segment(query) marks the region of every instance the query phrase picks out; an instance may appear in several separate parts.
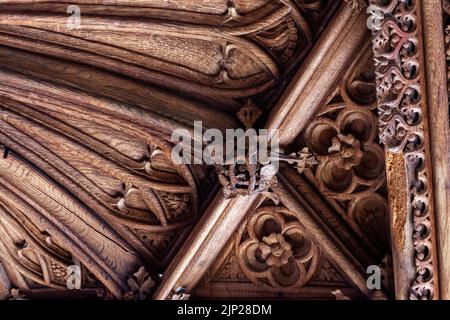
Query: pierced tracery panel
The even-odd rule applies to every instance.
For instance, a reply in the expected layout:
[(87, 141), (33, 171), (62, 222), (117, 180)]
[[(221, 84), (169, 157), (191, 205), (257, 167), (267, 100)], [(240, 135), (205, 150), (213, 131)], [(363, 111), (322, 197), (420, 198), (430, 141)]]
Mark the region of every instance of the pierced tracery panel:
[(307, 175), (317, 186), (321, 193), (339, 203), (338, 210), (361, 236), (369, 239), (382, 255), (389, 251), (388, 238), (388, 208), (385, 187), (386, 180), (385, 173), (385, 160), (384, 151), (378, 140), (378, 132), (376, 106), (375, 77), (371, 54), (363, 52), (355, 61), (344, 78), (338, 89), (332, 96), (329, 103), (321, 110), (306, 129), (303, 135), (303, 142), (311, 150), (318, 160), (318, 166)]
[(355, 298), (362, 298), (361, 293), (348, 282), (336, 265), (327, 259), (317, 246), (312, 242), (311, 237), (296, 216), (282, 205), (276, 206), (266, 203), (254, 212), (243, 224), (224, 248), (199, 285), (190, 293), (192, 297), (201, 298), (207, 297), (222, 298), (237, 298), (316, 299), (334, 299), (333, 292), (339, 290)]

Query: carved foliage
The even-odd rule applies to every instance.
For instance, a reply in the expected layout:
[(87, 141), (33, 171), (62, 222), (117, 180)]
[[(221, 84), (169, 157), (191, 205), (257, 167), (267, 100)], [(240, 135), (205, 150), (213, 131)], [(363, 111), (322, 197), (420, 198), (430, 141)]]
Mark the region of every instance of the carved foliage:
[(418, 0), (392, 0), (387, 2), (376, 0), (371, 0), (371, 4), (375, 5), (379, 11), (383, 12), (384, 17), (381, 21), (381, 27), (373, 32), (373, 47), (376, 66), (377, 82), (377, 93), (380, 116), (380, 138), (390, 152), (403, 152), (407, 168), (407, 178), (409, 199), (408, 210), (414, 222), (413, 240), (416, 271), (416, 278), (411, 287), (410, 299), (432, 299), (434, 295), (434, 280), (433, 265), (435, 261), (435, 254), (433, 248), (434, 231), (432, 221), (433, 210), (431, 206), (429, 174), (427, 166), (428, 156), (425, 126), (426, 122), (424, 109), (425, 105), (422, 87), (422, 71), (420, 65), (422, 51), (418, 35), (419, 23)]
[[(313, 121), (304, 134), (308, 145), (320, 162), (316, 172), (316, 178), (322, 191), (328, 195), (350, 199), (357, 196), (368, 195), (380, 188), (384, 181), (384, 154), (382, 148), (374, 141), (376, 137), (376, 118), (369, 108), (360, 107), (343, 102), (329, 106), (329, 110)], [(327, 116), (331, 113), (338, 113), (337, 119), (333, 120)]]

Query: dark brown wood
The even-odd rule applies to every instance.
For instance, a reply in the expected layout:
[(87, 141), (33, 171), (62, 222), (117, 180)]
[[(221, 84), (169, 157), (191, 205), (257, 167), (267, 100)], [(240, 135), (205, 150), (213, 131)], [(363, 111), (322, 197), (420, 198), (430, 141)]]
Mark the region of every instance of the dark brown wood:
[[(68, 298), (137, 299), (235, 298), (366, 299), (449, 298), (448, 216), (449, 124), (447, 87), (450, 34), (444, 27), (450, 13), (449, 2), (412, 0), (410, 6), (395, 0), (384, 6), (380, 0), (370, 0), (369, 17), (363, 0), (284, 0), (278, 1), (226, 0), (8, 1), (0, 2), (0, 299)], [(183, 129), (183, 138), (193, 134), (195, 121), (201, 121), (204, 129), (264, 128), (278, 130), (282, 149), (274, 152), (283, 162), (277, 176), (266, 163), (213, 165), (174, 162), (172, 132)], [(380, 289), (367, 287), (367, 267), (378, 267), (383, 276)], [(73, 269), (80, 281), (81, 290), (70, 291)], [(372, 23), (373, 47), (366, 20)]]

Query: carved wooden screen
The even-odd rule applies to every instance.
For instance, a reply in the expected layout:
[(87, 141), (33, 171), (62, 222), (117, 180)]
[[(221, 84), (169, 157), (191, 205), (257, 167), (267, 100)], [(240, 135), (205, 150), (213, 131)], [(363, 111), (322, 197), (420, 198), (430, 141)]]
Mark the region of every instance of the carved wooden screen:
[[(446, 202), (445, 179), (448, 169), (448, 138), (441, 151), (433, 141), (448, 134), (448, 93), (436, 93), (431, 74), (437, 64), (438, 76), (447, 82), (444, 48), (448, 3), (435, 0), (429, 7), (424, 1), (294, 0), (14, 1), (0, 1), (0, 256), (0, 299), (21, 299), (79, 297), (101, 299), (271, 298), (282, 299), (429, 299), (446, 298), (446, 286), (438, 280), (447, 277), (446, 255)], [(229, 164), (179, 163), (173, 160), (174, 132), (195, 136), (195, 128), (201, 122), (202, 129), (270, 129), (279, 132), (280, 149), (275, 153), (281, 160), (279, 171), (273, 173), (265, 163), (249, 164), (247, 159)], [(370, 286), (370, 270), (378, 271), (380, 283)], [(428, 35), (439, 29), (437, 42), (427, 40)], [(434, 130), (430, 121), (445, 118)], [(435, 17), (441, 25), (431, 28)]]

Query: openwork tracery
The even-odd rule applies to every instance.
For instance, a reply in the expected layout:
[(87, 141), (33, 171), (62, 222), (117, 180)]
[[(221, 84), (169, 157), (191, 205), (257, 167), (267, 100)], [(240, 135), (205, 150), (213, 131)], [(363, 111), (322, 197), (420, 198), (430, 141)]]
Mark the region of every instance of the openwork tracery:
[(236, 242), (236, 253), (240, 267), (249, 280), (276, 287), (301, 286), (306, 284), (316, 271), (320, 258), (319, 249), (311, 240), (306, 231), (296, 217), (283, 207), (262, 207), (240, 229)]
[(430, 173), (427, 163), (429, 156), (426, 128), (426, 105), (423, 88), (424, 74), (420, 62), (423, 56), (422, 45), (419, 39), (419, 0), (398, 0), (384, 1), (372, 0), (371, 2), (383, 16), (379, 30), (373, 30), (373, 48), (376, 67), (378, 107), (380, 115), (380, 139), (386, 146), (388, 150), (395, 153), (402, 152), (406, 163), (409, 202), (408, 207), (408, 213), (414, 221), (414, 231), (412, 235), (414, 244), (414, 255), (416, 271), (415, 281), (411, 285), (410, 299), (433, 299), (435, 292), (435, 275), (433, 270), (436, 263), (436, 254), (433, 249), (435, 234), (432, 223), (433, 218), (432, 198), (430, 194), (431, 184), (429, 183)]

